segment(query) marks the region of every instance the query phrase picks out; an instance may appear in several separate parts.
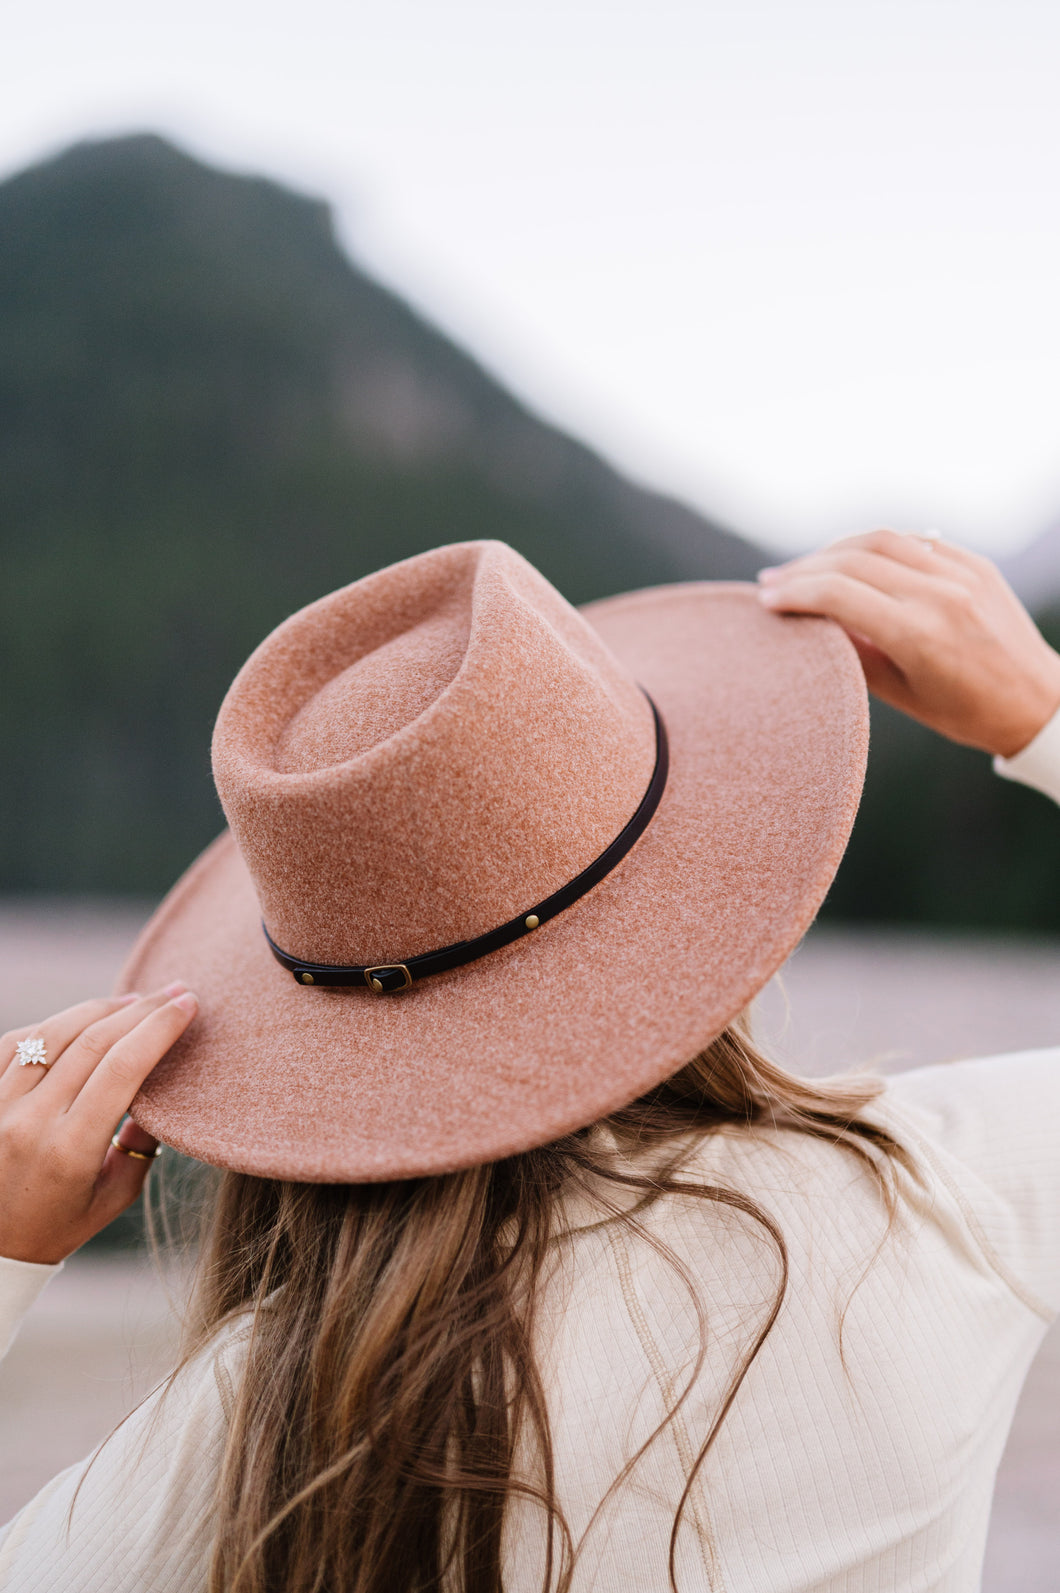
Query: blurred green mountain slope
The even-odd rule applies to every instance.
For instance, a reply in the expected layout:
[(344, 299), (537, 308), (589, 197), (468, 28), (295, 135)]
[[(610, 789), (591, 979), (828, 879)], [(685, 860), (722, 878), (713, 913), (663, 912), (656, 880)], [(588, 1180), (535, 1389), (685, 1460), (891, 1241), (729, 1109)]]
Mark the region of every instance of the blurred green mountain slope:
[[(646, 584), (683, 578), (749, 578), (764, 559), (760, 550), (673, 501), (639, 488), (578, 442), (534, 416), (482, 368), (342, 253), (325, 206), (266, 181), (218, 172), (150, 135), (80, 145), (0, 185), (0, 891), (160, 892), (222, 824), (209, 773), (209, 730), (226, 685), (251, 648), (292, 609), (387, 562), (444, 541), (498, 535), (522, 550), (575, 602)], [(825, 908), (825, 917), (1060, 931), (1060, 815), (1043, 797), (997, 780), (983, 755), (954, 746), (875, 706), (868, 782), (852, 842)], [(1060, 641), (1060, 613), (1043, 622)]]
[(748, 577), (763, 560), (750, 545), (673, 502), (632, 485), (589, 450), (529, 413), (480, 367), (396, 297), (357, 269), (336, 245), (328, 208), (269, 182), (213, 171), (153, 135), (81, 145), (0, 185), (0, 555), (3, 571), (0, 721), (0, 889), (152, 891), (164, 886), (221, 824), (208, 772), (209, 731), (226, 684), (250, 649), (292, 609), (383, 564), (445, 541), (496, 535), (517, 546), (574, 601), (687, 576)]

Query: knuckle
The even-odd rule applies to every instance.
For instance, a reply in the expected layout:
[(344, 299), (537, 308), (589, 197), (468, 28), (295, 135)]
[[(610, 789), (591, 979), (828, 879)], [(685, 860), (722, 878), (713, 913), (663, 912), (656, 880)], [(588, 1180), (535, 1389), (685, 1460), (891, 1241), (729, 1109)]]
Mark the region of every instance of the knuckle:
[(970, 593), (979, 594), (983, 592), (984, 585), (979, 572), (964, 565), (954, 562), (951, 569), (947, 573), (946, 579), (954, 588)]
[(879, 553), (871, 548), (853, 548), (842, 555), (836, 562), (836, 573), (856, 579), (868, 581), (879, 568)]
[(66, 1119), (51, 1137), (49, 1153), (58, 1168), (68, 1175), (73, 1174), (80, 1176), (89, 1164), (95, 1172), (95, 1153), (87, 1148), (85, 1129), (82, 1124)]
[(9, 1113), (0, 1124), (0, 1150), (5, 1160), (24, 1160), (39, 1142), (39, 1135), (30, 1121), (24, 1113)]
[(968, 587), (955, 583), (947, 597), (947, 608), (951, 615), (963, 621), (977, 621), (980, 616), (980, 608), (977, 595)]
[(93, 1180), (97, 1171), (95, 1164), (86, 1154), (84, 1149), (75, 1144), (58, 1141), (49, 1150), (49, 1163), (50, 1175), (56, 1183), (67, 1188), (78, 1188)]
[(144, 1069), (139, 1060), (140, 1053), (123, 1047), (115, 1050), (108, 1062), (109, 1077), (124, 1088), (131, 1092), (138, 1087), (144, 1073)]
[(932, 612), (922, 617), (914, 635), (910, 636), (908, 645), (910, 660), (916, 667), (925, 669), (937, 665), (941, 657), (946, 651), (950, 632), (950, 628), (941, 616)]
[(160, 1008), (154, 1016), (160, 1032), (165, 1039), (167, 1045), (172, 1043), (172, 1039), (179, 1035), (187, 1025), (190, 1016), (187, 1011), (177, 1007), (171, 1002)]
[(904, 545), (904, 539), (901, 533), (887, 527), (882, 527), (871, 530), (858, 539), (862, 547), (873, 552), (894, 552)]
[(968, 574), (979, 580), (996, 581), (1000, 573), (995, 562), (985, 555), (969, 551), (967, 555), (967, 566)]
[(982, 571), (993, 570), (997, 567), (992, 559), (974, 549), (953, 545), (952, 550), (953, 554), (960, 558), (961, 562)]
[(79, 1047), (91, 1059), (98, 1061), (109, 1051), (112, 1042), (109, 1027), (101, 1019), (86, 1026), (78, 1040)]
[(4, 1160), (21, 1167), (29, 1172), (36, 1168), (45, 1170), (49, 1185), (68, 1182), (61, 1135), (55, 1133), (53, 1124), (27, 1110), (10, 1115), (0, 1131), (0, 1139)]
[(115, 1045), (108, 1059), (107, 1066), (112, 1078), (129, 1089), (130, 1093), (138, 1089), (144, 1078), (175, 1042), (186, 1027), (187, 1015), (168, 1004), (155, 1010), (133, 1031)]
[(950, 617), (936, 606), (925, 607), (919, 616), (918, 630), (921, 640), (931, 646), (937, 646), (950, 632)]
[(835, 599), (844, 591), (848, 577), (841, 569), (823, 569), (807, 576), (807, 595), (815, 600), (824, 599)]
[(99, 997), (91, 1000), (84, 1008), (86, 1023), (95, 1022), (111, 1013), (114, 1007), (113, 998)]
[(62, 1134), (57, 1134), (48, 1147), (49, 1168), (54, 1177), (61, 1182), (69, 1182), (72, 1175), (79, 1162), (76, 1142)]

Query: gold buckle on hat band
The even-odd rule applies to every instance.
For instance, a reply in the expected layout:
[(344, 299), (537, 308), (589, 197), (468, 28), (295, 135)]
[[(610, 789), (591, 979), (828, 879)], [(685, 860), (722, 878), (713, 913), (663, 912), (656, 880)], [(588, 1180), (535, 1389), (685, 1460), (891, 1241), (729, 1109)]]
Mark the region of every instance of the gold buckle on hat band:
[[(393, 993), (397, 990), (409, 988), (413, 982), (409, 969), (404, 963), (394, 965), (379, 965), (365, 968), (364, 973), (365, 982), (376, 994)], [(395, 986), (390, 982), (396, 974), (403, 976), (403, 982)]]
[(634, 815), (605, 851), (572, 880), (536, 906), (483, 935), (411, 957), (402, 962), (365, 966), (316, 963), (292, 956), (275, 944), (264, 923), (262, 927), (268, 946), (278, 961), (302, 986), (365, 986), (376, 995), (400, 993), (422, 978), (468, 964), (527, 935), (577, 901), (616, 867), (643, 833), (659, 805), (667, 780), (669, 765), (668, 741), (664, 722), (653, 700), (645, 693), (656, 725), (656, 760), (650, 782)]

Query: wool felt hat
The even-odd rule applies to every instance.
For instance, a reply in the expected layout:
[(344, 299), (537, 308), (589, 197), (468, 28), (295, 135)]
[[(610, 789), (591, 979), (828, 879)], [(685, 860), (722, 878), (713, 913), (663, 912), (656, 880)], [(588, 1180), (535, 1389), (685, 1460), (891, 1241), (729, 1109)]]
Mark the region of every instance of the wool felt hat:
[[(118, 988), (149, 989), (181, 977), (199, 994), (200, 1015), (147, 1079), (130, 1110), (145, 1130), (195, 1158), (248, 1173), (306, 1181), (371, 1181), (450, 1171), (521, 1151), (592, 1123), (666, 1079), (711, 1041), (769, 979), (810, 925), (838, 866), (859, 802), (867, 748), (867, 697), (860, 664), (848, 637), (829, 620), (767, 613), (745, 583), (692, 583), (645, 590), (576, 609), (506, 544), (486, 541), (446, 546), (384, 569), (293, 614), (256, 649), (224, 697), (213, 740), (214, 777), (229, 826), (166, 897), (134, 947)], [(291, 966), (404, 967), (423, 955), (517, 922), (513, 943), (392, 992), (404, 977), (333, 986), (292, 974)], [(625, 831), (661, 771), (653, 703), (665, 728), (669, 765), (661, 800), (626, 855), (577, 900), (527, 929), (534, 908), (575, 879)]]

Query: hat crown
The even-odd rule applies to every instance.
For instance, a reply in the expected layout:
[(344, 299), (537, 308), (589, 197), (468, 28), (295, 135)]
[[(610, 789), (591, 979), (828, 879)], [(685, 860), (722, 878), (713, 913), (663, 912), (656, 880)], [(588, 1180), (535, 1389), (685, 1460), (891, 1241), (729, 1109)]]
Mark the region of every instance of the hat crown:
[(532, 566), (502, 542), (477, 542), (443, 547), (382, 570), (301, 610), (266, 638), (240, 671), (221, 706), (213, 742), (214, 773), (223, 807), (255, 883), (266, 927), (285, 952), (310, 961), (350, 964), (394, 962), (488, 932), (568, 883), (609, 845), (635, 812), (651, 777), (655, 754), (652, 713), (643, 693), (590, 626)]

